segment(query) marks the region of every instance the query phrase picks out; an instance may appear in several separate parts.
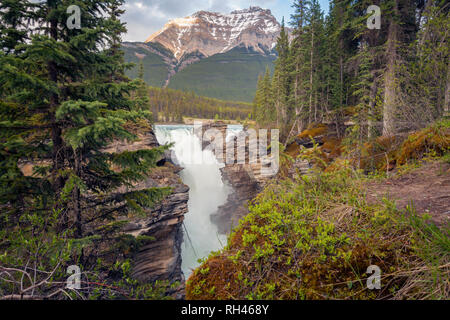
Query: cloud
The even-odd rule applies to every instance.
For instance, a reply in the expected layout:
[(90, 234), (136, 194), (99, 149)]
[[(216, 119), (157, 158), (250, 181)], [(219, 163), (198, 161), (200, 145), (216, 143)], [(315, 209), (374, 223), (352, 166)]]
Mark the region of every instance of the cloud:
[(124, 41), (144, 41), (153, 33), (160, 29), (171, 19), (188, 16), (200, 10), (228, 13), (234, 10), (246, 8), (254, 6), (271, 9), (277, 6), (280, 1), (290, 1), (288, 0), (127, 0), (124, 6), (126, 12), (121, 19), (127, 23), (128, 32), (124, 37)]

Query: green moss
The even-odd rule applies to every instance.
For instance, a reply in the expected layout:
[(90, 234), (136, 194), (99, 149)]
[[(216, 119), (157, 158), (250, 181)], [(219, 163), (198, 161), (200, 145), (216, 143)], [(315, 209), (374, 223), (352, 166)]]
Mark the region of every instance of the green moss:
[[(366, 203), (360, 184), (362, 177), (349, 168), (333, 173), (320, 173), (307, 179), (286, 180), (268, 187), (249, 207), (250, 213), (230, 237), (228, 246), (223, 252), (205, 261), (199, 270), (209, 269), (207, 275), (197, 271), (189, 280), (187, 290), (187, 299), (244, 299), (372, 299), (396, 297), (409, 279), (403, 274), (412, 269), (417, 261), (422, 261), (417, 253), (417, 238), (410, 223), (406, 223), (401, 213), (396, 210), (395, 203), (387, 201), (373, 207)], [(377, 265), (383, 270), (383, 291), (371, 291), (366, 288), (367, 268), (371, 265)], [(210, 294), (213, 287), (214, 295)]]
[[(332, 170), (316, 171), (310, 176), (274, 181), (249, 205), (249, 213), (230, 236), (226, 249), (204, 262), (200, 269), (209, 268), (207, 276), (196, 272), (187, 283), (187, 299), (408, 299), (449, 298), (450, 289), (448, 284), (450, 252), (449, 240), (450, 228), (441, 230), (431, 224), (426, 217), (418, 218), (412, 207), (403, 212), (397, 210), (395, 202), (384, 199), (380, 204), (367, 204), (364, 185), (369, 179), (379, 179), (378, 175), (366, 176), (345, 161), (338, 161)], [(403, 166), (399, 174), (419, 164), (423, 156), (434, 158), (445, 153), (448, 138), (447, 125), (439, 124), (416, 133), (393, 151), (396, 155), (407, 149), (410, 144), (419, 142), (420, 151), (410, 158), (417, 161)], [(377, 265), (382, 270), (382, 290), (374, 291), (367, 288), (367, 267)], [(303, 156), (309, 159), (316, 157), (317, 147)], [(383, 139), (379, 139), (379, 149), (388, 147)], [(208, 293), (214, 287), (214, 296)]]

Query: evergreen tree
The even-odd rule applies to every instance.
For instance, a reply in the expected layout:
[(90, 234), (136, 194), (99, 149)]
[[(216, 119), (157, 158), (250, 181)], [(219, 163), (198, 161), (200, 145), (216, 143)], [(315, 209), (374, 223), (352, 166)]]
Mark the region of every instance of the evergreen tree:
[(260, 117), (259, 112), (261, 104), (262, 106), (263, 86), (263, 76), (261, 73), (258, 77), (257, 85), (257, 89), (256, 91), (252, 110), (253, 118), (258, 122), (260, 121)]
[(316, 122), (318, 119), (317, 95), (319, 94), (319, 81), (318, 77), (320, 73), (319, 71), (320, 61), (320, 54), (319, 50), (323, 35), (323, 17), (319, 2), (316, 0), (312, 0), (309, 5), (310, 6), (307, 15), (308, 26), (307, 35), (310, 43), (309, 50), (309, 85), (308, 89), (309, 93), (309, 123)]
[[(445, 39), (448, 32), (448, 8), (443, 1), (421, 1), (391, 0), (387, 1), (351, 0), (331, 0), (329, 15), (324, 19), (317, 0), (295, 0), (293, 6), (296, 12), (292, 15), (293, 37), (286, 59), (286, 39), (283, 25), (277, 48), (279, 54), (272, 81), (272, 96), (277, 112), (277, 124), (283, 132), (282, 137), (286, 141), (296, 132), (300, 132), (311, 123), (327, 120), (335, 123), (338, 136), (343, 137), (343, 123), (349, 115), (355, 116), (356, 123), (353, 132), (358, 131), (358, 141), (364, 137), (371, 139), (380, 134), (393, 135), (400, 129), (404, 130), (423, 127), (439, 117), (448, 109), (450, 98), (449, 87), (448, 46)], [(366, 10), (372, 5), (380, 6), (382, 14), (381, 28), (372, 30), (366, 26), (371, 13)], [(258, 97), (264, 96), (263, 86), (260, 81)]]
[(257, 90), (254, 103), (254, 109), (255, 119), (259, 124), (263, 126), (272, 125), (276, 120), (276, 110), (273, 102), (272, 85), (270, 70), (271, 69), (267, 68), (264, 77), (260, 76), (259, 78)]
[(290, 131), (289, 137), (294, 129), (301, 131), (306, 125), (307, 111), (307, 91), (308, 67), (307, 40), (306, 34), (307, 16), (307, 9), (310, 4), (310, 1), (304, 0), (296, 0), (293, 5), (295, 12), (291, 17), (291, 24), (294, 28), (293, 37), (290, 52), (290, 75), (292, 79), (291, 97), (290, 98), (295, 114), (295, 120)]
[(22, 43), (29, 38), (27, 34), (28, 22), (24, 17), (32, 17), (34, 5), (25, 0), (3, 0), (0, 3), (0, 21), (2, 22), (0, 25), (0, 49), (6, 53), (12, 53), (18, 44)]
[(290, 49), (289, 38), (285, 28), (284, 19), (282, 20), (281, 31), (277, 42), (276, 49), (278, 53), (278, 58), (276, 62), (272, 84), (273, 99), (276, 116), (275, 115), (277, 127), (282, 129), (282, 135), (290, 122), (292, 117), (292, 109), (290, 106), (289, 96), (290, 92), (290, 78), (289, 69)]
[(404, 58), (398, 65), (398, 86), (403, 89), (398, 94), (402, 107), (397, 109), (396, 115), (405, 123), (415, 128), (420, 128), (431, 123), (449, 110), (450, 71), (449, 67), (450, 47), (446, 44), (450, 27), (449, 8), (443, 1), (427, 1), (421, 8), (421, 13), (416, 23), (421, 27), (415, 39), (404, 51)]
[[(77, 1), (50, 0), (36, 4), (26, 1), (2, 1), (2, 27), (0, 41), (4, 49), (0, 56), (1, 119), (0, 152), (0, 222), (3, 230), (27, 230), (31, 223), (27, 217), (33, 216), (45, 222), (57, 212), (56, 229), (44, 231), (57, 233), (56, 237), (68, 245), (74, 239), (95, 241), (120, 241), (122, 237), (120, 217), (138, 213), (143, 214), (157, 201), (170, 191), (157, 188), (135, 188), (136, 184), (146, 178), (166, 148), (164, 147), (133, 152), (112, 152), (106, 150), (109, 144), (117, 140), (134, 141), (138, 136), (129, 128), (151, 119), (151, 112), (137, 108), (138, 103), (131, 99), (130, 93), (136, 89), (136, 83), (127, 82), (123, 72), (125, 68), (120, 49), (120, 34), (126, 30), (120, 20), (122, 0), (92, 1)], [(54, 247), (46, 254), (53, 253), (47, 262), (45, 256), (38, 256), (44, 271), (48, 264), (59, 265), (70, 259), (55, 239)], [(66, 25), (68, 5), (77, 4), (82, 12), (82, 30), (70, 29)], [(95, 261), (101, 247), (95, 244), (77, 254), (82, 265)], [(9, 264), (25, 261), (36, 253), (18, 250), (15, 260), (10, 256)], [(32, 29), (24, 33), (14, 33), (10, 28), (27, 25)], [(105, 239), (92, 239), (93, 230), (104, 230), (97, 232)], [(11, 239), (7, 234), (1, 241), (0, 246)], [(31, 166), (33, 172), (25, 172), (25, 166)], [(70, 246), (63, 249), (70, 251)]]
[(385, 80), (384, 87), (383, 118), (383, 135), (389, 136), (394, 134), (398, 131), (395, 126), (397, 109), (399, 103), (398, 70), (398, 66), (404, 58), (404, 47), (413, 41), (418, 30), (418, 26), (416, 21), (415, 14), (417, 7), (417, 1), (395, 0), (391, 0), (386, 2), (389, 7), (388, 16), (388, 29), (386, 43), (385, 59), (386, 67), (384, 76)]

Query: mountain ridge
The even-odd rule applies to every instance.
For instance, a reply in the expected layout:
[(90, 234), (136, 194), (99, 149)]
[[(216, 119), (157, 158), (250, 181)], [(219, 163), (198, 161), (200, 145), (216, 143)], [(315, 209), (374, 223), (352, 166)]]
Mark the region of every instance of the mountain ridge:
[(160, 30), (153, 34), (144, 42), (124, 42), (122, 46), (126, 62), (131, 62), (135, 64), (135, 68), (127, 72), (128, 77), (136, 78), (138, 74), (137, 65), (142, 62), (144, 66), (144, 80), (151, 86), (176, 89), (223, 100), (252, 102), (255, 94), (258, 76), (264, 73), (267, 67), (273, 70), (277, 53), (274, 48), (281, 30), (281, 25), (272, 14), (270, 10), (257, 7), (251, 7), (247, 9), (233, 11), (227, 15), (215, 12), (199, 11), (190, 16), (171, 20)]
[(159, 43), (172, 52), (175, 57), (179, 60), (186, 54), (197, 52), (207, 57), (220, 53), (224, 53), (238, 46), (243, 45), (263, 54), (267, 51), (271, 51), (275, 46), (277, 38), (281, 30), (281, 26), (269, 9), (263, 9), (259, 7), (251, 7), (248, 9), (234, 11), (229, 14), (224, 14), (215, 12), (199, 11), (190, 16), (171, 20), (160, 30), (150, 36), (145, 42), (148, 43)]

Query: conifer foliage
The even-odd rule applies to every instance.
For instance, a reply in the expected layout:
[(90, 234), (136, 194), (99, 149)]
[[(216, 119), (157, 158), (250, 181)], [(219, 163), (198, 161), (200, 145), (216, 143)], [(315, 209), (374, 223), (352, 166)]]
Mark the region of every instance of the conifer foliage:
[[(366, 1), (330, 0), (329, 14), (325, 17), (317, 0), (294, 0), (293, 7), (295, 12), (291, 18), (292, 33), (289, 40), (283, 29), (278, 40), (277, 50), (279, 55), (272, 78), (272, 85), (268, 88), (265, 80), (259, 82), (254, 108), (255, 118), (260, 124), (280, 127), (283, 139), (288, 140), (293, 133), (301, 131), (311, 124), (320, 122), (335, 123), (340, 137), (344, 134), (341, 129), (350, 114), (360, 138), (369, 139), (381, 135), (392, 136), (404, 131), (425, 127), (443, 115), (449, 109), (449, 48), (448, 37), (450, 20), (448, 3), (439, 0), (413, 1), (408, 0)], [(373, 18), (373, 13), (368, 10), (374, 4), (381, 10), (380, 28), (369, 28), (367, 22)], [(275, 121), (270, 118), (270, 108), (264, 105), (264, 101), (272, 101), (277, 111)]]
[[(0, 285), (0, 296), (17, 294), (23, 297), (56, 297), (64, 294), (63, 289), (55, 290), (49, 280), (59, 277), (67, 278), (65, 271), (66, 265), (75, 264), (86, 269), (99, 262), (100, 250), (105, 241), (112, 243), (123, 240), (121, 229), (125, 218), (133, 214), (143, 214), (156, 202), (162, 199), (170, 190), (159, 188), (137, 188), (136, 184), (146, 178), (165, 150), (165, 146), (148, 150), (116, 152), (106, 151), (109, 144), (118, 141), (132, 142), (138, 139), (137, 132), (130, 129), (151, 121), (151, 113), (144, 107), (142, 97), (134, 99), (140, 81), (130, 82), (124, 75), (125, 67), (120, 49), (121, 35), (126, 29), (120, 20), (122, 0), (84, 1), (49, 0), (45, 1), (1, 0), (0, 5), (0, 243), (0, 275), (3, 280)], [(81, 29), (69, 28), (66, 22), (70, 15), (67, 10), (70, 5), (77, 5), (81, 10)], [(116, 257), (125, 257), (119, 251)]]

